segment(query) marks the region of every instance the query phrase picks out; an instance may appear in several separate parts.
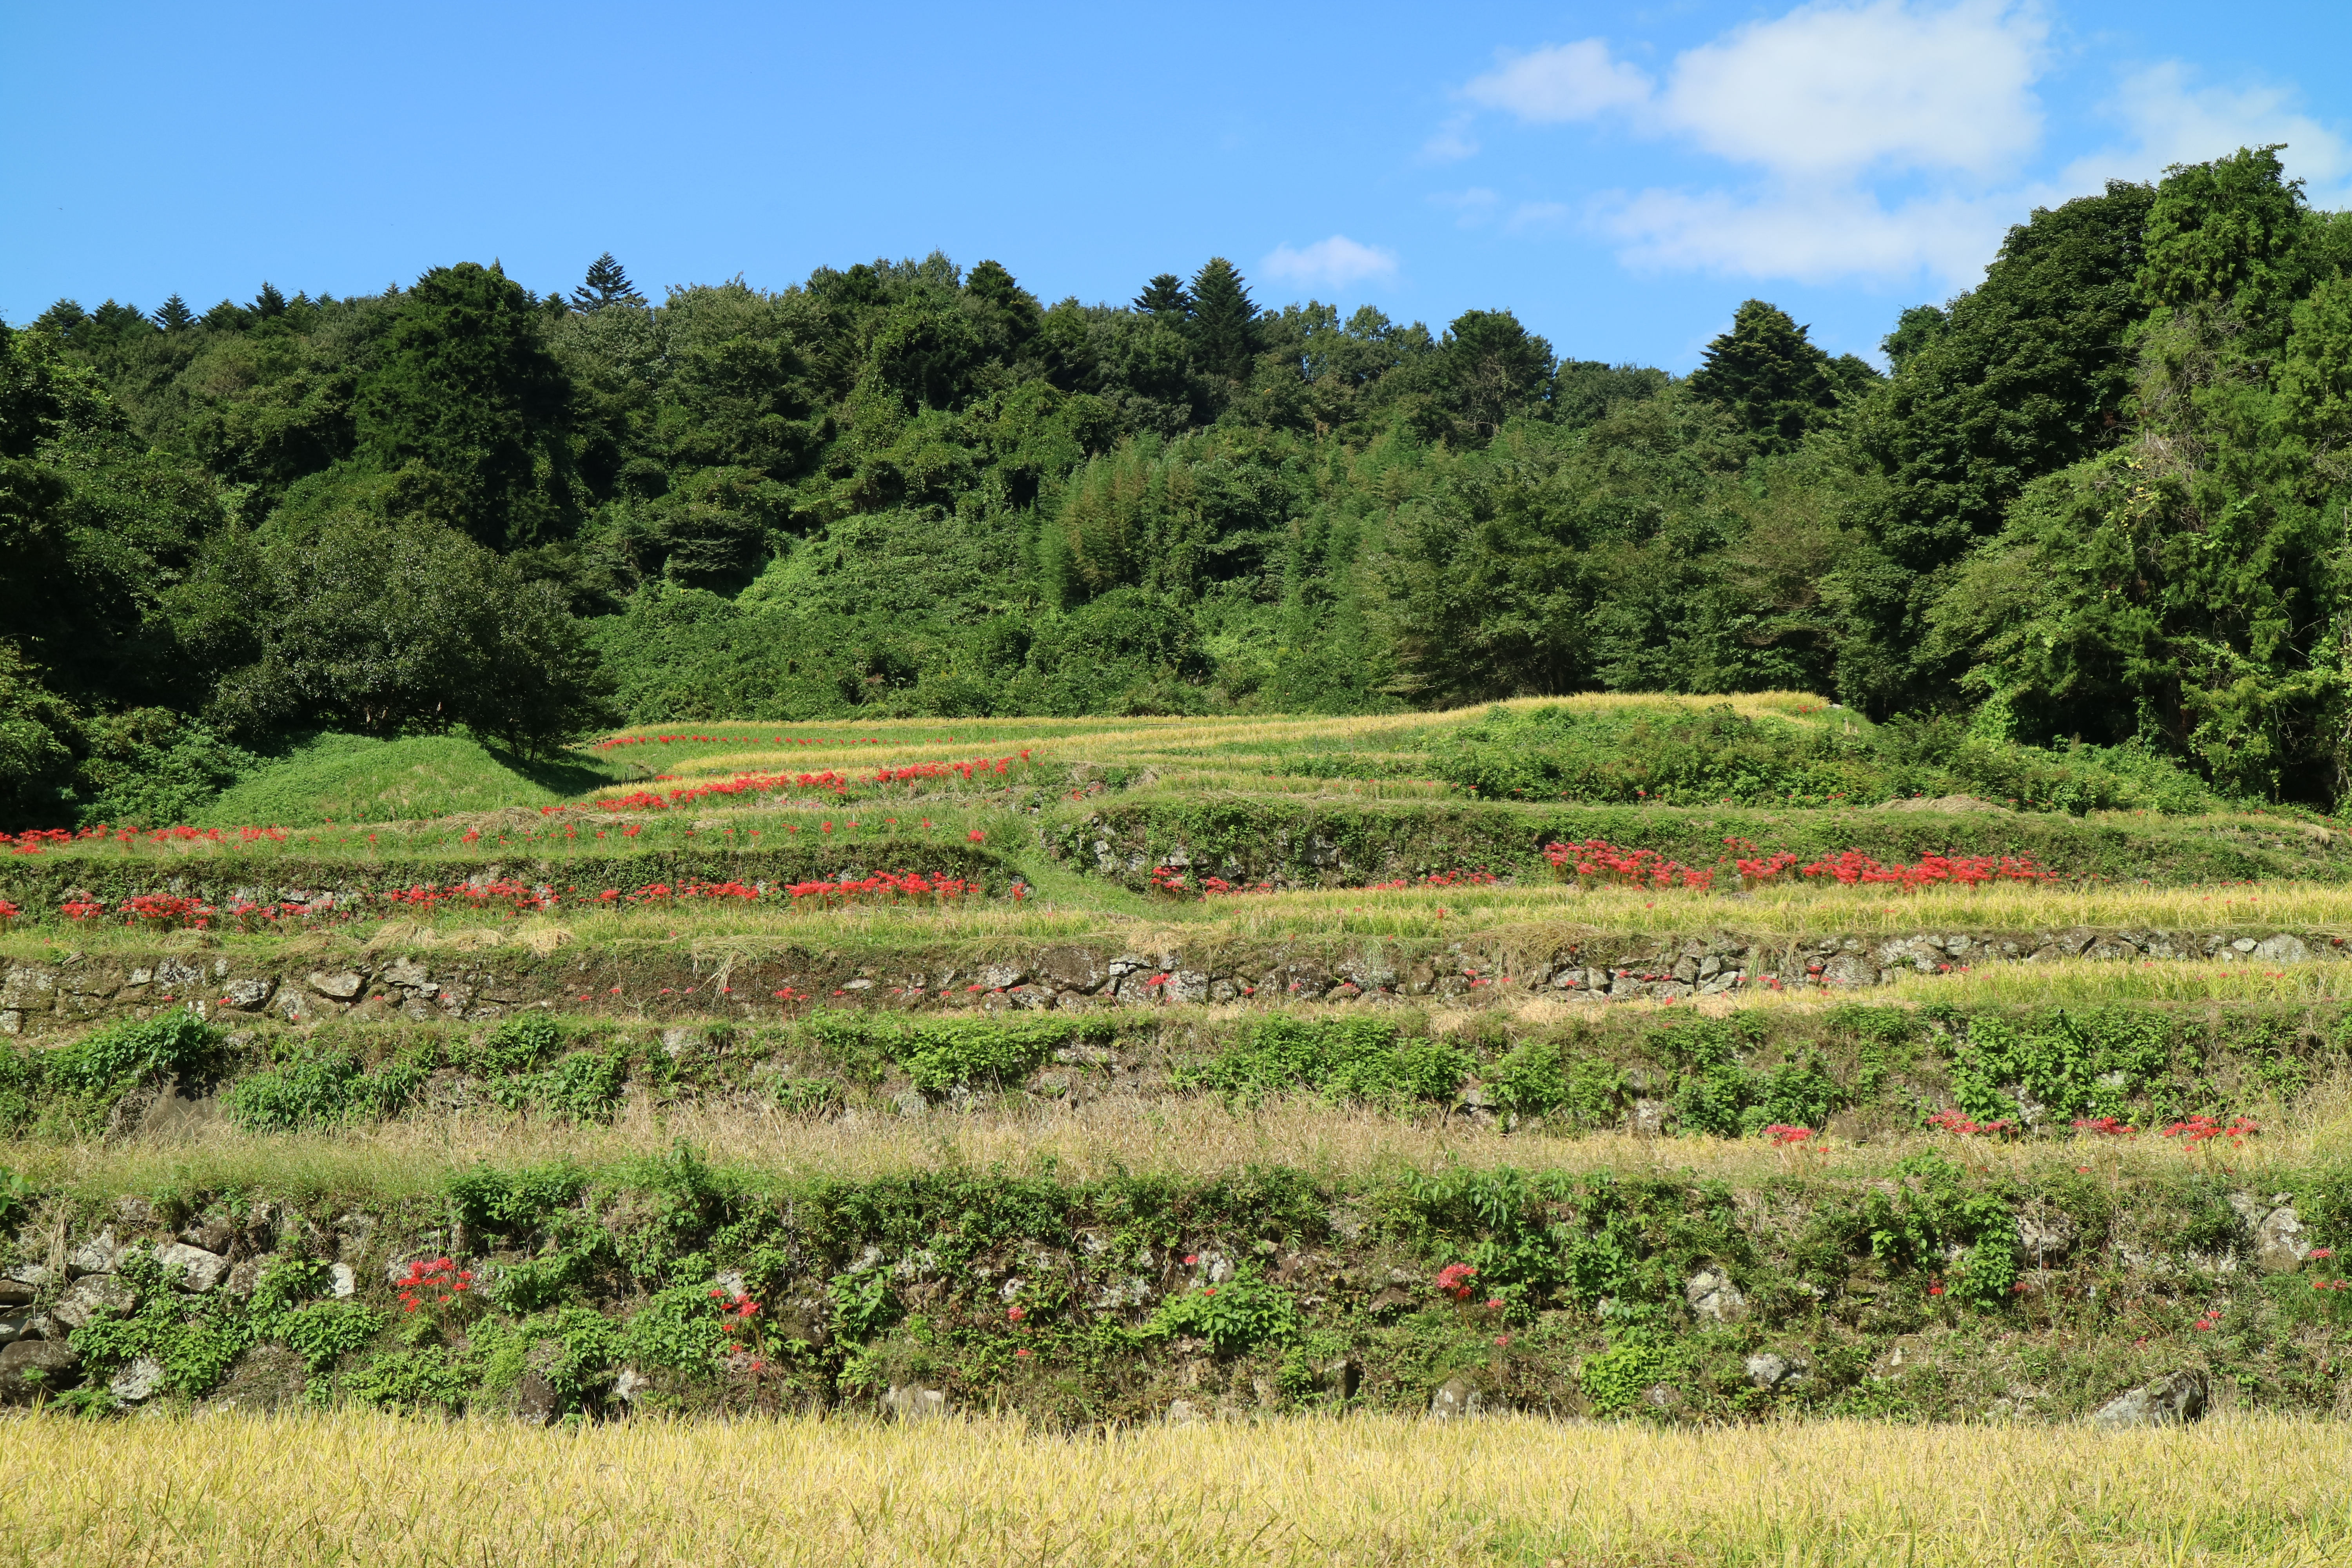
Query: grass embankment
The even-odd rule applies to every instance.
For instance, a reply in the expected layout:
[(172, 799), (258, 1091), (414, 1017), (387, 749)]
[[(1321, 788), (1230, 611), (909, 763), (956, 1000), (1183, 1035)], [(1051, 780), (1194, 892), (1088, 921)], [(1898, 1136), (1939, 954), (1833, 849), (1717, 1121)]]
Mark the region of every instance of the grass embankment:
[(303, 742), (222, 793), (193, 825), (200, 826), (292, 826), (409, 820), (553, 805), (627, 775), (625, 770), (584, 749), (541, 764), (526, 763), (461, 734), (383, 740), (331, 733)]
[[(2021, 1137), (2047, 1163), (2095, 1161), (2105, 1170), (2180, 1171), (2196, 1117), (2233, 1130), (2214, 1145), (2238, 1163), (2318, 1159), (2336, 1134), (2352, 1050), (2352, 1013), (2340, 1004), (2052, 1005), (2026, 1006), (1762, 1005), (1696, 1015), (1692, 1009), (1436, 1009), (1354, 1015), (1211, 1006), (1006, 1018), (818, 1010), (793, 1023), (651, 1026), (529, 1012), (488, 1030), (406, 1019), (207, 1027), (184, 1012), (107, 1026), (59, 1047), (0, 1048), (0, 1128), (42, 1169), (132, 1168), (148, 1147), (200, 1162), (225, 1149), (247, 1161), (306, 1136), (386, 1150), (649, 1152), (673, 1136), (791, 1168), (859, 1169), (866, 1147), (888, 1168), (912, 1148), (983, 1163), (1012, 1152), (1157, 1169), (1178, 1146), (1216, 1167), (1283, 1163), (1322, 1173), (1339, 1146), (1371, 1163), (1328, 1166), (1343, 1174), (1424, 1155), (1599, 1170), (1627, 1157), (1651, 1170), (1739, 1161), (1716, 1144), (1752, 1151), (1760, 1168), (1886, 1171), (1922, 1148), (1948, 1148), (1981, 1165)], [(1985, 1130), (1968, 1138), (1925, 1134), (1957, 1117)]]
[(2352, 1434), (2343, 1425), (2242, 1416), (2193, 1429), (2114, 1434), (1990, 1427), (1895, 1429), (1862, 1421), (1739, 1431), (1566, 1430), (1545, 1420), (1507, 1419), (1443, 1426), (1414, 1421), (1311, 1419), (1066, 1438), (991, 1421), (906, 1427), (795, 1420), (698, 1426), (643, 1424), (551, 1436), (488, 1422), (430, 1426), (362, 1415), (267, 1418), (226, 1415), (207, 1422), (202, 1444), (167, 1424), (20, 1424), (0, 1449), (0, 1531), (26, 1563), (437, 1563), (463, 1560), (571, 1563), (1054, 1564), (1103, 1568), (1318, 1563), (1489, 1565), (1897, 1563), (1929, 1568), (2063, 1563), (2320, 1564), (2352, 1553)]

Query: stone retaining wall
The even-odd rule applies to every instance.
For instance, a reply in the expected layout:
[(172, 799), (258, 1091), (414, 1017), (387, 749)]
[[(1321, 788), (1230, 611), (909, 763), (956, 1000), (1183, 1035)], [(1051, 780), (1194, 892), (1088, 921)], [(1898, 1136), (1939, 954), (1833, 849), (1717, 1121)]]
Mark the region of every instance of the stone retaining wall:
[(2340, 959), (2351, 951), (2340, 935), (2269, 931), (2191, 932), (2078, 928), (2065, 931), (1921, 932), (1894, 937), (1757, 938), (1726, 931), (1690, 936), (1585, 936), (1512, 952), (1469, 943), (1287, 944), (1263, 949), (1202, 948), (1144, 952), (1073, 944), (984, 953), (916, 949), (885, 962), (797, 948), (732, 958), (578, 946), (541, 956), (511, 950), (365, 952), (257, 961), (199, 947), (134, 960), (75, 954), (55, 961), (14, 960), (0, 969), (0, 1035), (35, 1036), (185, 1005), (209, 1015), (271, 1015), (294, 1023), (332, 1016), (485, 1021), (524, 1007), (629, 1016), (773, 1017), (815, 1005), (1066, 1009), (1282, 1000), (1335, 1002), (1541, 992), (1570, 1000), (1685, 999), (1756, 988), (1870, 987), (1906, 973), (1936, 974), (1995, 963), (2064, 960), (2292, 963)]

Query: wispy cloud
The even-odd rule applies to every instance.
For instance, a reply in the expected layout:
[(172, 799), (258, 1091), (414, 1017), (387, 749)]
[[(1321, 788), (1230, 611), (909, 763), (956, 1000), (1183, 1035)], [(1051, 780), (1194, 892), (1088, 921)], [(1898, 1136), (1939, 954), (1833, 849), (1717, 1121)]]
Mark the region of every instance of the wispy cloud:
[(1496, 191), (1483, 187), (1472, 187), (1459, 192), (1435, 193), (1427, 198), (1432, 205), (1455, 212), (1458, 226), (1465, 228), (1476, 226), (1490, 219), (1498, 207), (1501, 198)]
[(1647, 108), (1654, 88), (1650, 77), (1634, 67), (1613, 60), (1604, 41), (1593, 38), (1504, 58), (1496, 69), (1473, 79), (1464, 89), (1465, 96), (1484, 106), (1507, 110), (1528, 121), (1551, 123), (1592, 120), (1614, 109)]
[[(2040, 143), (2043, 116), (2032, 88), (2043, 68), (2047, 25), (2037, 5), (2015, 0), (1868, 0), (1862, 4), (1814, 4), (1739, 27), (1675, 57), (1656, 79), (1593, 37), (1509, 57), (1464, 88), (1464, 98), (1534, 125), (1606, 121), (1639, 136), (1671, 140), (1757, 174), (1753, 184), (1692, 191), (1654, 189), (1600, 202), (1592, 216), (1634, 265), (1811, 279), (1933, 272), (1955, 280), (1980, 263), (2000, 233), (2008, 206), (1977, 199), (1982, 185), (2011, 173)], [(1874, 185), (1891, 175), (1946, 182), (1948, 190), (1888, 205)], [(1568, 216), (1558, 203), (1527, 203), (1512, 221), (1516, 228)]]
[(1266, 277), (1301, 284), (1339, 288), (1368, 279), (1392, 278), (1400, 265), (1394, 253), (1385, 248), (1361, 244), (1343, 235), (1336, 234), (1296, 249), (1285, 241), (1260, 263), (1260, 271)]
[(1453, 162), (1472, 156), (1480, 151), (1480, 143), (1469, 133), (1474, 116), (1464, 113), (1448, 117), (1423, 144), (1421, 156), (1424, 162), (1437, 163)]
[(2110, 118), (2124, 126), (2129, 141), (2073, 161), (2060, 182), (2068, 189), (2095, 189), (2107, 177), (2151, 178), (2171, 164), (2205, 161), (2242, 148), (2285, 143), (2283, 157), (2291, 174), (2307, 180), (2314, 201), (2333, 206), (2352, 199), (2352, 142), (2300, 110), (2300, 95), (2291, 88), (2258, 82), (2230, 88), (2199, 84), (2194, 68), (2179, 61), (2165, 61), (2127, 73), (2105, 108)]

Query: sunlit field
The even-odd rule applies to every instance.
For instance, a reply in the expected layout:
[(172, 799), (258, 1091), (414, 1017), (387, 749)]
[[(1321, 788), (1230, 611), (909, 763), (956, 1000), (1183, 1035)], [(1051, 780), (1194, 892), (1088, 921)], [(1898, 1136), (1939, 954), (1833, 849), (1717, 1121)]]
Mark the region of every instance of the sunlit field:
[(2352, 1427), (2226, 1415), (2194, 1429), (2110, 1433), (1994, 1426), (1893, 1427), (1843, 1421), (1719, 1431), (1568, 1426), (1533, 1415), (1455, 1422), (1293, 1418), (1055, 1437), (986, 1418), (884, 1426), (849, 1418), (684, 1426), (646, 1423), (557, 1432), (356, 1415), (258, 1418), (226, 1413), (193, 1430), (171, 1422), (12, 1422), (0, 1428), (0, 1534), (26, 1563), (754, 1564), (1063, 1564), (1076, 1568), (1297, 1563), (1433, 1564), (2326, 1564), (2352, 1552)]

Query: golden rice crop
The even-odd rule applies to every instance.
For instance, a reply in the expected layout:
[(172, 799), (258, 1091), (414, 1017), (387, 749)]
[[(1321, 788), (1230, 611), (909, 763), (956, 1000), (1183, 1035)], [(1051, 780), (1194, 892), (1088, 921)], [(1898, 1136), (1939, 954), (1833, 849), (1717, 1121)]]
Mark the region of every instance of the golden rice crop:
[(1394, 1418), (1301, 1418), (1062, 1436), (989, 1419), (885, 1426), (852, 1417), (538, 1430), (479, 1420), (449, 1425), (359, 1414), (268, 1417), (229, 1414), (201, 1422), (143, 1418), (100, 1425), (34, 1417), (0, 1426), (0, 1538), (21, 1564), (1057, 1564), (1092, 1568), (1261, 1564), (2067, 1563), (2320, 1564), (2352, 1553), (2352, 1427), (2227, 1415), (2193, 1428), (2105, 1434), (2079, 1427), (1889, 1426), (1851, 1422), (1709, 1430), (1573, 1426), (1522, 1415), (1446, 1425)]

